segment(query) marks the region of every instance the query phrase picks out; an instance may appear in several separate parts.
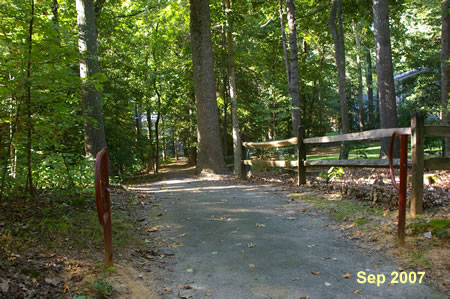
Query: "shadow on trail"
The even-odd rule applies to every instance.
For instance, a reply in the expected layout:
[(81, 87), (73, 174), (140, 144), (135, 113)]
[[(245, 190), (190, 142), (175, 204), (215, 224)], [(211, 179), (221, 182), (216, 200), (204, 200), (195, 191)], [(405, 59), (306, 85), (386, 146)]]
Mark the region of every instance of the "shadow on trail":
[[(150, 236), (159, 240), (174, 252), (174, 258), (160, 257), (165, 266), (155, 271), (161, 282), (159, 291), (163, 298), (189, 297), (236, 298), (298, 298), (305, 295), (314, 298), (348, 298), (356, 293), (368, 298), (440, 298), (439, 294), (423, 284), (407, 284), (387, 285), (397, 267), (393, 262), (378, 254), (365, 249), (357, 248), (355, 244), (342, 238), (340, 232), (333, 229), (329, 219), (314, 212), (300, 212), (305, 209), (313, 210), (309, 203), (289, 201), (288, 193), (283, 191), (281, 186), (266, 184), (243, 184), (218, 176), (194, 176), (194, 168), (188, 168), (181, 163), (164, 167), (159, 177), (128, 186), (129, 190), (150, 194), (164, 213), (153, 220), (159, 229)], [(360, 270), (370, 274), (386, 275), (386, 282), (382, 285), (357, 282), (357, 274)], [(342, 276), (349, 273), (353, 274), (349, 279)]]

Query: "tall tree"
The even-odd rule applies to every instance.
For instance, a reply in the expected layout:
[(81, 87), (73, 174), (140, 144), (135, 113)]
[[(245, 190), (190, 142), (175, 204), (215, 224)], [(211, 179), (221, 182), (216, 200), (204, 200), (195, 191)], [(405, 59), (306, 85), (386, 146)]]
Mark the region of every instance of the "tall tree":
[[(449, 11), (450, 7), (450, 0), (442, 0), (441, 7), (442, 12), (441, 21), (442, 25), (441, 34), (441, 87), (442, 121), (443, 125), (450, 125), (450, 113), (448, 110), (448, 106), (450, 87), (450, 69), (449, 65), (450, 53), (450, 40), (449, 36), (450, 32), (450, 15)], [(446, 137), (444, 140), (444, 146), (443, 157), (450, 157), (450, 137)]]
[[(342, 20), (342, 5), (341, 0), (333, 0), (328, 24), (332, 35), (335, 47), (335, 52), (338, 77), (339, 101), (340, 105), (341, 129), (343, 134), (350, 132), (350, 124), (349, 120), (346, 96), (346, 81), (345, 58), (344, 36)], [(347, 145), (343, 143), (341, 147), (340, 159), (347, 159), (349, 150)], [(336, 18), (337, 16), (338, 25), (336, 25)]]
[(364, 115), (363, 94), (362, 72), (361, 61), (361, 43), (360, 28), (359, 24), (354, 24), (354, 28), (355, 40), (357, 54), (356, 55), (357, 72), (358, 82), (357, 92), (358, 96), (359, 116), (359, 121), (360, 131), (363, 131), (365, 126), (364, 121), (365, 113)]
[(239, 126), (237, 110), (236, 80), (234, 62), (233, 45), (232, 34), (231, 13), (230, 0), (225, 0), (225, 4), (227, 20), (227, 39), (228, 61), (228, 65), (229, 87), (231, 103), (232, 130), (233, 144), (234, 168), (234, 174), (241, 174), (241, 142)]
[(282, 0), (279, 0), (279, 6), (280, 22), (282, 37), (283, 52), (284, 54), (286, 69), (288, 80), (288, 84), (290, 84), (290, 73), (289, 60), (289, 56), (287, 48), (287, 41), (285, 31), (285, 25), (284, 14), (283, 9)]
[(367, 45), (366, 50), (366, 67), (367, 65), (366, 74), (367, 93), (368, 97), (368, 116), (369, 128), (374, 130), (375, 126), (375, 115), (373, 91), (373, 85), (372, 87), (373, 82), (372, 69), (372, 59), (370, 51), (370, 49)]
[(95, 86), (96, 76), (99, 72), (97, 49), (97, 32), (95, 18), (95, 12), (93, 0), (76, 0), (78, 32), (78, 43), (81, 56), (80, 61), (80, 77), (82, 81), (81, 91), (82, 103), (82, 110), (85, 118), (84, 131), (85, 147), (86, 155), (94, 157), (101, 148), (106, 147), (106, 140), (103, 119), (102, 98), (100, 93)]
[[(379, 97), (380, 121), (380, 128), (393, 128), (397, 127), (397, 113), (394, 82), (393, 75), (393, 69), (390, 38), (389, 21), (389, 15), (388, 0), (374, 0), (373, 4), (374, 22), (374, 30), (376, 53), (376, 64), (377, 82)], [(382, 138), (380, 157), (386, 157), (389, 153), (389, 148), (390, 138)]]
[(206, 171), (212, 171), (215, 173), (222, 173), (227, 172), (221, 145), (215, 84), (213, 65), (213, 58), (210, 28), (210, 12), (208, 0), (190, 0), (190, 23), (192, 50), (193, 77), (197, 111), (198, 141), (197, 172)]
[(293, 136), (297, 137), (298, 132), (298, 128), (301, 123), (300, 106), (300, 98), (299, 75), (298, 56), (297, 35), (295, 23), (295, 8), (293, 0), (286, 0), (289, 35), (289, 52), (290, 56), (289, 61), (289, 75), (290, 73), (289, 82), (289, 91), (291, 98), (291, 116), (293, 132)]
[(32, 55), (34, 27), (35, 11), (35, 4), (34, 0), (31, 0), (31, 12), (29, 24), (29, 28), (27, 40), (27, 57), (26, 88), (26, 106), (27, 118), (26, 122), (27, 130), (27, 142), (26, 146), (27, 158), (27, 171), (26, 190), (29, 191), (31, 196), (35, 197), (36, 193), (34, 188), (32, 176), (32, 163), (31, 159), (32, 153), (32, 130), (33, 125), (32, 118), (31, 86), (31, 81)]

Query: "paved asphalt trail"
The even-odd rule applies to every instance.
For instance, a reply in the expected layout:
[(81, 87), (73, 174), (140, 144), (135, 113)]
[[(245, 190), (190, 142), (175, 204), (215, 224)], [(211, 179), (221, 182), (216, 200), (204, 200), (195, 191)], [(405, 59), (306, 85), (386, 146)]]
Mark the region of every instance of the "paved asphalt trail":
[[(360, 249), (353, 243), (342, 238), (339, 231), (333, 230), (330, 220), (313, 212), (301, 213), (301, 209), (310, 207), (305, 202), (288, 202), (288, 195), (278, 185), (236, 185), (230, 181), (189, 177), (169, 179), (163, 181), (129, 186), (133, 189), (149, 193), (160, 201), (161, 208), (168, 210), (159, 221), (159, 225), (171, 228), (162, 234), (163, 238), (175, 238), (184, 245), (174, 249), (175, 257), (161, 276), (158, 283), (164, 298), (192, 297), (197, 298), (298, 298), (305, 296), (315, 298), (445, 298), (424, 284), (402, 284), (388, 285), (392, 272), (397, 270), (397, 266), (379, 254)], [(386, 282), (382, 285), (357, 283), (357, 274), (360, 270), (370, 274), (385, 274)], [(346, 279), (341, 276), (352, 271), (353, 277)], [(180, 289), (180, 285), (190, 285), (192, 289)], [(163, 286), (171, 289), (162, 292)], [(359, 289), (360, 295), (352, 294)], [(321, 272), (317, 276), (311, 272)]]

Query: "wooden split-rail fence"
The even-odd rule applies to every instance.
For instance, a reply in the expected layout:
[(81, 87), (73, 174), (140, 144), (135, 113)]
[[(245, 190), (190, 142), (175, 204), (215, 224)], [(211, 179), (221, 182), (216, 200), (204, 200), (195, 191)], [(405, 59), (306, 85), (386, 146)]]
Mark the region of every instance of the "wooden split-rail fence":
[[(401, 134), (411, 135), (411, 159), (408, 164), (412, 171), (412, 188), (410, 212), (413, 216), (422, 213), (423, 185), (423, 179), (424, 169), (435, 170), (450, 170), (450, 158), (430, 158), (424, 159), (424, 143), (425, 137), (450, 137), (450, 126), (424, 126), (424, 114), (420, 112), (415, 112), (411, 119), (411, 127), (405, 128), (397, 128), (379, 129), (333, 136), (304, 138), (304, 127), (300, 126), (298, 130), (298, 137), (282, 140), (263, 142), (244, 142), (243, 145), (245, 159), (242, 162), (242, 177), (246, 179), (251, 166), (289, 168), (297, 168), (299, 185), (306, 183), (306, 167), (325, 166), (371, 168), (389, 168), (389, 163), (388, 159), (364, 159), (342, 160), (306, 160), (306, 146), (312, 144), (322, 144), (342, 142), (358, 141), (391, 137), (394, 131), (396, 131)], [(277, 148), (293, 145), (297, 145), (298, 151), (298, 161), (276, 160), (250, 160), (249, 148)], [(394, 167), (399, 167), (399, 160), (394, 158)]]

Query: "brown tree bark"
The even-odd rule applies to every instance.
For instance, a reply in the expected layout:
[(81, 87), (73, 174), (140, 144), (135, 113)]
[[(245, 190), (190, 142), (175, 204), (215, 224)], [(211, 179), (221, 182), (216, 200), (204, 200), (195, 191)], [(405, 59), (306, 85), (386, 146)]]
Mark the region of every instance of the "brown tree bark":
[(240, 175), (241, 171), (241, 141), (238, 118), (237, 111), (236, 77), (235, 75), (234, 58), (233, 47), (231, 18), (230, 11), (231, 8), (229, 0), (225, 0), (225, 4), (228, 27), (227, 30), (227, 39), (228, 61), (228, 65), (229, 87), (231, 103), (232, 130), (233, 146), (233, 152), (234, 162), (233, 173), (236, 175)]
[[(345, 134), (350, 132), (350, 124), (349, 120), (346, 96), (346, 81), (345, 58), (345, 54), (344, 37), (342, 21), (342, 5), (341, 0), (333, 0), (329, 21), (329, 25), (335, 47), (336, 62), (337, 66), (338, 78), (339, 100), (340, 105), (341, 127), (342, 133)], [(343, 143), (341, 146), (340, 159), (348, 159), (348, 153), (349, 149), (347, 145)], [(336, 16), (338, 20), (338, 26), (336, 26)]]
[(94, 6), (93, 0), (76, 0), (78, 32), (78, 43), (81, 56), (80, 61), (80, 77), (82, 81), (81, 89), (82, 105), (82, 111), (85, 118), (84, 131), (86, 155), (94, 158), (99, 150), (106, 147), (106, 142), (103, 119), (102, 102), (102, 98), (100, 93), (95, 87), (92, 81), (92, 77), (99, 72), (98, 58), (97, 53), (97, 35)]
[(157, 117), (155, 123), (155, 155), (154, 153), (155, 161), (155, 165), (154, 167), (155, 173), (158, 173), (160, 167), (159, 154), (160, 149), (159, 144), (159, 124), (161, 116), (161, 95), (157, 89), (156, 80), (154, 80), (154, 90), (157, 96), (158, 102), (157, 113)]
[(153, 170), (151, 171), (155, 172), (154, 155), (153, 138), (152, 129), (152, 122), (151, 117), (152, 113), (150, 104), (149, 103), (146, 112), (147, 121), (148, 133), (147, 138), (148, 136), (149, 146), (149, 153), (148, 157), (147, 168)]
[(36, 197), (37, 194), (33, 184), (32, 167), (32, 132), (33, 130), (31, 94), (31, 77), (32, 57), (31, 59), (33, 40), (34, 29), (35, 11), (35, 4), (33, 0), (31, 2), (31, 15), (29, 23), (29, 30), (27, 40), (27, 57), (26, 88), (26, 93), (25, 100), (27, 117), (26, 121), (27, 131), (26, 154), (27, 158), (27, 176), (26, 181), (25, 192), (29, 192), (31, 197)]
[(289, 52), (290, 56), (289, 63), (290, 76), (289, 81), (289, 88), (291, 99), (291, 116), (293, 132), (293, 136), (298, 137), (298, 128), (301, 124), (300, 105), (300, 95), (299, 76), (298, 55), (297, 36), (295, 22), (295, 8), (293, 0), (286, 0), (288, 22), (289, 34)]
[[(441, 20), (442, 24), (441, 39), (441, 92), (442, 114), (441, 113), (442, 124), (446, 126), (450, 125), (450, 112), (448, 111), (448, 107), (450, 87), (450, 69), (448, 60), (450, 59), (450, 37), (449, 39), (450, 15), (449, 11), (450, 1), (448, 0), (442, 0), (441, 6), (442, 10), (442, 15)], [(450, 137), (445, 137), (447, 138), (443, 138), (443, 157), (450, 157)]]
[(217, 103), (215, 88), (215, 83), (213, 65), (213, 58), (210, 28), (210, 12), (208, 0), (190, 0), (190, 26), (192, 49), (193, 75), (197, 111), (198, 143), (197, 168), (197, 172), (207, 171), (211, 171), (215, 173), (223, 173), (227, 172), (223, 154), (219, 127)]
[(368, 102), (368, 115), (369, 129), (374, 129), (375, 127), (375, 111), (374, 106), (373, 87), (372, 64), (372, 60), (370, 50), (370, 49), (367, 45), (366, 54), (366, 63), (367, 67), (366, 72), (366, 82), (367, 86)]
[(280, 22), (282, 37), (283, 52), (284, 54), (286, 69), (288, 80), (288, 84), (290, 84), (290, 72), (289, 61), (289, 57), (287, 49), (287, 41), (285, 31), (285, 25), (283, 9), (282, 4), (282, 0), (279, 0), (279, 8), (280, 18)]
[[(388, 0), (374, 0), (373, 4), (374, 22), (374, 29), (376, 52), (376, 63), (377, 83), (379, 95), (380, 123), (380, 128), (393, 128), (397, 127), (397, 114), (394, 82), (393, 75), (393, 69), (391, 49), (389, 25), (389, 15)], [(381, 145), (380, 157), (386, 157), (389, 153), (389, 148), (390, 138), (382, 138)]]
[(355, 44), (356, 44), (357, 52), (356, 58), (357, 68), (358, 85), (357, 90), (358, 95), (359, 117), (359, 121), (360, 131), (363, 131), (365, 126), (364, 119), (365, 115), (364, 111), (363, 98), (363, 85), (362, 78), (361, 55), (361, 40), (359, 28), (359, 24), (354, 24)]

